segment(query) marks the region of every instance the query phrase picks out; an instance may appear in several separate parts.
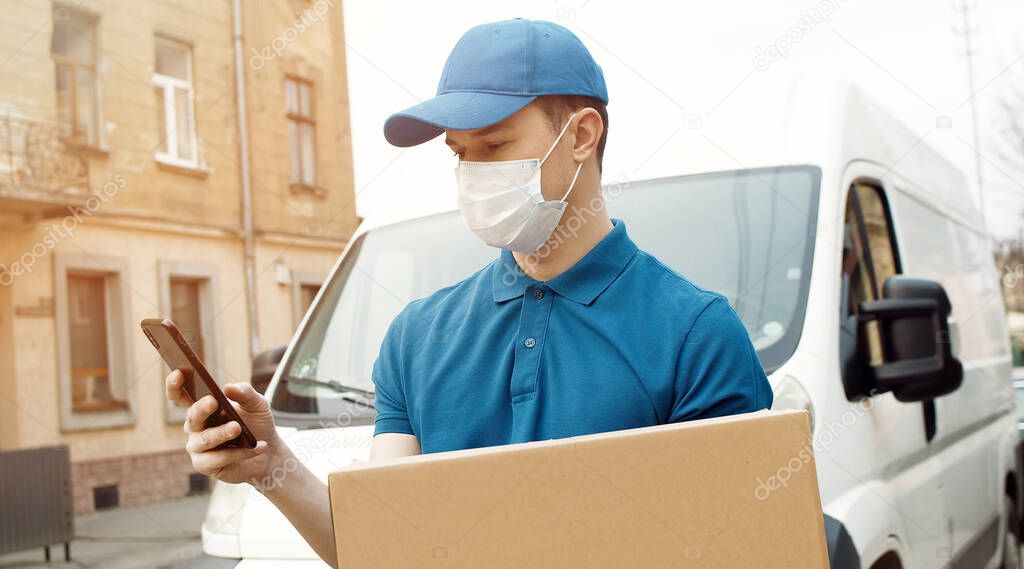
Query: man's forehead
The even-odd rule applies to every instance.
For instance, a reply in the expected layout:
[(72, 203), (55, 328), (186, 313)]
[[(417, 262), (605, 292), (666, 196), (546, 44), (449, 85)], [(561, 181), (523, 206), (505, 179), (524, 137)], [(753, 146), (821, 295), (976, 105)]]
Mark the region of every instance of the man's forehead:
[(446, 143), (450, 145), (458, 142), (454, 138), (459, 138), (463, 140), (469, 140), (478, 138), (517, 128), (521, 125), (530, 125), (544, 115), (537, 109), (535, 102), (527, 105), (518, 111), (498, 122), (489, 126), (471, 130), (464, 130), (446, 129)]
[(484, 128), (468, 131), (475, 136), (481, 136), (498, 132), (511, 128), (515, 123), (515, 119), (511, 117)]
[(460, 138), (477, 138), (505, 131), (515, 126), (515, 120), (512, 116), (499, 122), (489, 126), (478, 129), (470, 130), (456, 130), (450, 129), (446, 130), (446, 143), (451, 144), (455, 142), (453, 136)]

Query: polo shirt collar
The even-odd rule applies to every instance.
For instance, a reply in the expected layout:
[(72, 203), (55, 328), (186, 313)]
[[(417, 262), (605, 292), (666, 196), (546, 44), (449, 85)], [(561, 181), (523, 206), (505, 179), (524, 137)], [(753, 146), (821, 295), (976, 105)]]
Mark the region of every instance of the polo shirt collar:
[[(583, 305), (590, 305), (616, 279), (636, 253), (638, 248), (628, 235), (623, 220), (612, 219), (613, 229), (592, 249), (572, 267), (553, 279), (544, 283), (558, 294)], [(495, 302), (502, 302), (522, 296), (527, 287), (538, 282), (524, 273), (519, 267), (511, 252), (502, 249), (500, 259), (492, 265), (492, 287)]]

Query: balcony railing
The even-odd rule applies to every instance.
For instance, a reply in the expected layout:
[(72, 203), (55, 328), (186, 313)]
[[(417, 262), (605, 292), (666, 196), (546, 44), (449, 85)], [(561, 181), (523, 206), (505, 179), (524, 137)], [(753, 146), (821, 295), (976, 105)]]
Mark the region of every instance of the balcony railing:
[(0, 115), (0, 197), (30, 201), (61, 202), (88, 194), (89, 172), (87, 159), (81, 151), (65, 142), (58, 125), (4, 115)]

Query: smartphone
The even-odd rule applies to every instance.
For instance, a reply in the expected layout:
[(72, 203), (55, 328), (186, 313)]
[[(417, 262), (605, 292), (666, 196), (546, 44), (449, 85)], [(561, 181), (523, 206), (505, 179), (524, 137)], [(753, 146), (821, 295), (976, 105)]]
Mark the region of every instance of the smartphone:
[(233, 447), (255, 448), (257, 442), (251, 431), (242, 420), (228, 399), (205, 366), (188, 343), (184, 335), (170, 319), (144, 319), (141, 323), (142, 330), (149, 341), (157, 350), (167, 365), (173, 370), (181, 370), (185, 379), (183, 387), (194, 403), (209, 393), (218, 401), (218, 410), (209, 417), (205, 424), (206, 428), (215, 427), (235, 420), (241, 427), (241, 435), (216, 448)]

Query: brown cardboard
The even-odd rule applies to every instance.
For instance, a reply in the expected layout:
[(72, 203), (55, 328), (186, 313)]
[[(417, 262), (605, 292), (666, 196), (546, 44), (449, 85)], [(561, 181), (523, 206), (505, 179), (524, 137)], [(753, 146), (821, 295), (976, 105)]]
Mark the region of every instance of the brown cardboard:
[(381, 568), (530, 569), (607, 568), (816, 569), (828, 567), (822, 513), (806, 411), (761, 411), (748, 414), (555, 440), (417, 456), (349, 468), (329, 474), (330, 501), (340, 565), (343, 569)]

